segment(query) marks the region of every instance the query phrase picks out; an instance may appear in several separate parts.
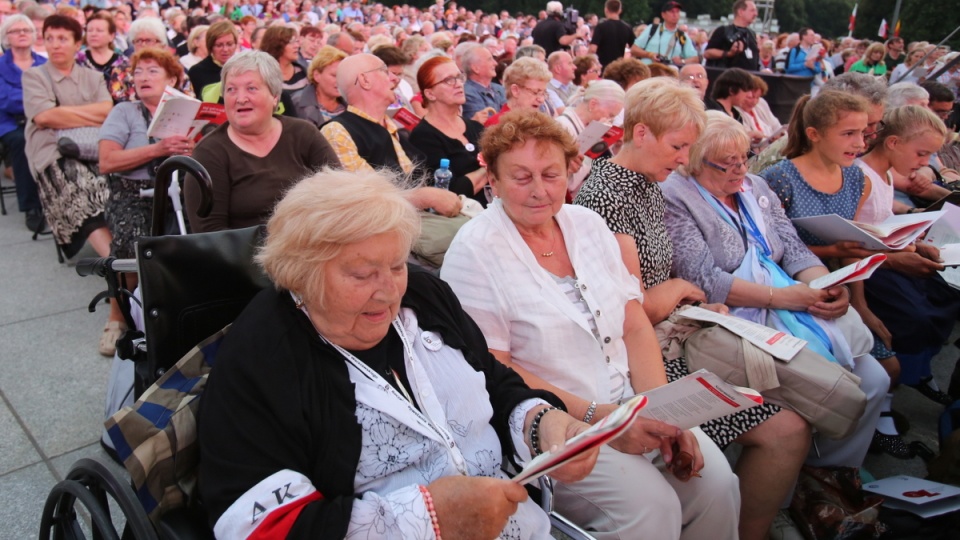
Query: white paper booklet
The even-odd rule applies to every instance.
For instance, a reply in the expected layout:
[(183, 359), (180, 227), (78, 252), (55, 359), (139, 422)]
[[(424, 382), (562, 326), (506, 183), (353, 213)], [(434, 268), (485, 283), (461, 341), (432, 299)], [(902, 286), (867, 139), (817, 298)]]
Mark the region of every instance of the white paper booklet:
[(893, 509), (904, 510), (926, 518), (943, 514), (960, 509), (960, 487), (953, 486), (904, 475), (898, 475), (873, 482), (863, 485), (864, 490), (886, 497), (883, 505)]
[(162, 139), (173, 136), (193, 137), (199, 134), (201, 129), (211, 123), (218, 125), (223, 123), (226, 119), (223, 105), (215, 103), (204, 103), (169, 86), (165, 90), (152, 120), (148, 128), (148, 136), (153, 138)]
[(839, 285), (868, 279), (874, 272), (878, 268), (886, 261), (886, 255), (882, 254), (875, 254), (856, 263), (847, 266), (813, 280), (808, 284), (810, 288), (817, 289), (827, 289)]
[(791, 219), (793, 223), (827, 243), (833, 243), (841, 241), (860, 241), (866, 249), (877, 250), (902, 249), (918, 238), (928, 228), (943, 215), (943, 211), (896, 215), (877, 225), (871, 225), (849, 220), (834, 214)]
[(598, 121), (592, 121), (579, 134), (576, 141), (579, 147), (579, 154), (585, 154), (593, 146), (599, 142), (607, 132), (611, 126)]
[[(947, 261), (943, 252), (944, 248), (948, 248), (947, 255), (951, 255), (948, 245), (960, 243), (960, 207), (948, 203), (943, 206), (943, 217), (930, 227), (925, 239), (941, 249), (941, 258)], [(946, 282), (955, 288), (960, 289), (960, 267), (950, 267), (939, 272)]]
[(806, 345), (807, 341), (778, 330), (729, 315), (724, 315), (698, 307), (689, 306), (678, 312), (681, 317), (713, 323), (719, 325), (736, 334), (778, 359), (789, 361)]
[(640, 416), (658, 420), (685, 430), (701, 425), (705, 422), (754, 407), (763, 403), (763, 397), (753, 389), (730, 385), (711, 372), (701, 369), (682, 378), (660, 387), (643, 393), (649, 400), (646, 407), (639, 412)]
[(563, 449), (555, 453), (547, 451), (529, 461), (523, 469), (513, 480), (522, 485), (530, 482), (554, 470), (583, 452), (609, 442), (623, 433), (635, 419), (640, 411), (648, 403), (648, 398), (643, 395), (637, 395), (624, 403), (617, 409), (580, 434), (567, 440)]

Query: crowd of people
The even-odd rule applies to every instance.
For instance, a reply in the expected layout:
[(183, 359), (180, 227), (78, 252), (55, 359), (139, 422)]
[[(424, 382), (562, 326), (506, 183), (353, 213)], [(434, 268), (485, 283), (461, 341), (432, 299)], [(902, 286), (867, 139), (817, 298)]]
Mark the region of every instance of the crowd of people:
[[(211, 173), (213, 209), (201, 217), (198, 185), (187, 182), (183, 196), (191, 233), (267, 225), (267, 239), (257, 258), (276, 287), (257, 296), (225, 339), (200, 410), (200, 490), (217, 537), (281, 534), (299, 537), (546, 538), (547, 518), (501, 470), (505, 459), (518, 466), (612, 413), (621, 402), (697, 370), (748, 355), (771, 367), (776, 362), (731, 332), (679, 322), (677, 312), (691, 304), (765, 325), (808, 341), (797, 358), (845, 382), (850, 407), (827, 418), (804, 407), (787, 379), (764, 387), (765, 405), (686, 430), (643, 418), (625, 436), (557, 470), (556, 508), (597, 538), (799, 538), (785, 510), (803, 465), (859, 467), (869, 450), (911, 460), (917, 452), (897, 431), (891, 397), (901, 383), (944, 405), (952, 401), (932, 377), (930, 365), (960, 314), (960, 294), (943, 280), (938, 249), (920, 240), (897, 252), (866, 282), (818, 290), (810, 281), (875, 253), (851, 242), (828, 243), (792, 225), (791, 218), (831, 214), (874, 224), (942, 199), (960, 179), (955, 108), (960, 81), (957, 65), (932, 78), (958, 54), (926, 42), (826, 40), (810, 28), (775, 36), (753, 31), (758, 8), (752, 0), (735, 0), (732, 21), (709, 32), (681, 24), (683, 4), (668, 0), (652, 23), (632, 27), (621, 20), (622, 0), (606, 0), (602, 19), (550, 1), (539, 14), (484, 13), (440, 1), (426, 8), (353, 1), (92, 1), (81, 7), (0, 0), (0, 141), (29, 230), (49, 233), (68, 258), (88, 242), (99, 255), (130, 258), (137, 238), (149, 234), (151, 200), (142, 196), (167, 156), (190, 155)], [(149, 136), (162, 99), (172, 89), (222, 107), (226, 122), (199, 135)], [(763, 98), (778, 75), (807, 77), (812, 86), (787, 118), (779, 118)], [(622, 138), (586, 155), (579, 139), (596, 123), (622, 127)], [(99, 352), (112, 357), (126, 321), (115, 303), (99, 340)], [(732, 468), (722, 451), (733, 442), (743, 448)], [(90, 137), (95, 158), (72, 150)], [(747, 366), (729, 368), (751, 383)]]

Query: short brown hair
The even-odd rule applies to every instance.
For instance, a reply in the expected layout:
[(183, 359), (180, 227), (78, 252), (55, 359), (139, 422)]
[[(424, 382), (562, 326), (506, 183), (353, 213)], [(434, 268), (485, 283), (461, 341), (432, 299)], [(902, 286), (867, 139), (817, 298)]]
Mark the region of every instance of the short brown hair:
[(162, 49), (151, 47), (139, 51), (133, 54), (130, 59), (130, 74), (134, 71), (140, 62), (147, 60), (151, 60), (157, 63), (166, 73), (168, 77), (175, 77), (178, 87), (183, 81), (184, 71), (182, 65), (179, 60), (170, 53)]
[(372, 54), (382, 60), (386, 66), (406, 66), (409, 62), (410, 58), (397, 47), (392, 45), (382, 45), (375, 49)]
[(114, 19), (112, 15), (109, 11), (102, 10), (93, 14), (87, 18), (87, 26), (89, 26), (90, 22), (97, 20), (101, 20), (107, 22), (108, 32), (115, 35), (117, 30), (116, 25)]
[(603, 71), (603, 78), (614, 81), (621, 85), (625, 90), (633, 83), (650, 78), (651, 74), (650, 68), (640, 61), (634, 58), (622, 58), (612, 62), (606, 66)]
[(549, 116), (536, 110), (517, 110), (508, 112), (500, 118), (499, 123), (486, 129), (480, 143), (483, 157), (489, 171), (497, 178), (497, 163), (500, 156), (518, 146), (523, 146), (528, 140), (535, 140), (542, 144), (554, 144), (562, 149), (567, 164), (578, 155), (578, 148), (569, 132)]
[(280, 25), (276, 25), (267, 28), (261, 41), (260, 50), (279, 60), (279, 58), (283, 55), (284, 49), (297, 35), (296, 31), (288, 26)]
[(205, 41), (208, 51), (211, 55), (214, 50), (214, 45), (218, 39), (226, 35), (233, 35), (235, 42), (238, 42), (239, 33), (232, 21), (228, 20), (220, 20), (210, 25), (207, 31)]

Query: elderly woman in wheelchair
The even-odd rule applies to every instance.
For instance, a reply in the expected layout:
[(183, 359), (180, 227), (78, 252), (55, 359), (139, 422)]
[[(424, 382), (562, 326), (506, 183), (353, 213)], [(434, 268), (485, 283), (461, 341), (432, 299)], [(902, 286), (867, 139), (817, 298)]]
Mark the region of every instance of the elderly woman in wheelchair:
[[(199, 408), (200, 492), (217, 538), (274, 537), (341, 538), (356, 535), (372, 538), (549, 538), (549, 521), (541, 509), (527, 499), (526, 491), (501, 472), (502, 455), (520, 463), (586, 429), (587, 425), (559, 410), (563, 403), (550, 393), (529, 389), (520, 377), (490, 356), (484, 338), (447, 285), (429, 273), (406, 267), (407, 257), (420, 225), (415, 208), (385, 174), (353, 173), (326, 170), (298, 183), (278, 205), (267, 226), (268, 236), (257, 257), (276, 289), (262, 291), (238, 318), (222, 343)], [(562, 481), (576, 481), (589, 473), (598, 454), (594, 449), (551, 473)]]

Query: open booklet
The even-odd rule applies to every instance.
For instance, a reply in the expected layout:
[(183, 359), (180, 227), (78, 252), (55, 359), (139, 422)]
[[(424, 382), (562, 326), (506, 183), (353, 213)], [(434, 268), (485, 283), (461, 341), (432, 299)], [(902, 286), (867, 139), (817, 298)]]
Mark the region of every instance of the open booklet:
[(219, 125), (225, 122), (226, 118), (224, 106), (220, 104), (203, 102), (168, 86), (165, 90), (147, 132), (150, 138), (162, 139), (173, 136), (183, 136), (193, 138), (200, 134), (204, 127), (210, 124)]
[(925, 240), (941, 249), (940, 256), (946, 268), (939, 273), (948, 284), (955, 288), (960, 289), (960, 268), (956, 267), (960, 264), (960, 213), (960, 207), (946, 202), (941, 210), (943, 217), (933, 224), (927, 234)]
[(874, 225), (848, 220), (836, 214), (795, 218), (792, 221), (795, 225), (807, 231), (827, 243), (833, 243), (841, 241), (853, 241), (860, 242), (864, 248), (874, 250), (902, 249), (915, 240), (943, 215), (942, 211), (897, 215), (891, 217), (880, 224)]
[(698, 307), (688, 306), (677, 312), (677, 316), (716, 324), (741, 337), (772, 356), (785, 361), (790, 361), (808, 342), (776, 329), (765, 326), (730, 315), (725, 315)]
[(592, 121), (580, 133), (576, 141), (579, 148), (579, 153), (584, 155), (592, 159), (596, 159), (622, 138), (624, 133), (623, 129), (619, 127), (610, 125), (597, 121)]
[(875, 254), (856, 263), (846, 266), (828, 274), (810, 281), (809, 287), (813, 289), (828, 289), (832, 287), (849, 283), (868, 279), (874, 272), (878, 268), (886, 261), (887, 257), (883, 254)]
[(643, 395), (637, 395), (624, 403), (617, 409), (580, 434), (567, 440), (564, 448), (557, 452), (548, 451), (530, 460), (520, 473), (513, 478), (516, 483), (525, 484), (540, 477), (561, 466), (568, 461), (584, 452), (602, 445), (614, 439), (623, 433), (630, 425), (647, 403), (647, 398)]
[(649, 400), (646, 407), (640, 412), (640, 416), (658, 420), (685, 430), (693, 428), (711, 420), (748, 409), (763, 404), (763, 399), (759, 392), (749, 388), (730, 385), (711, 372), (701, 369), (675, 381), (644, 393)]

